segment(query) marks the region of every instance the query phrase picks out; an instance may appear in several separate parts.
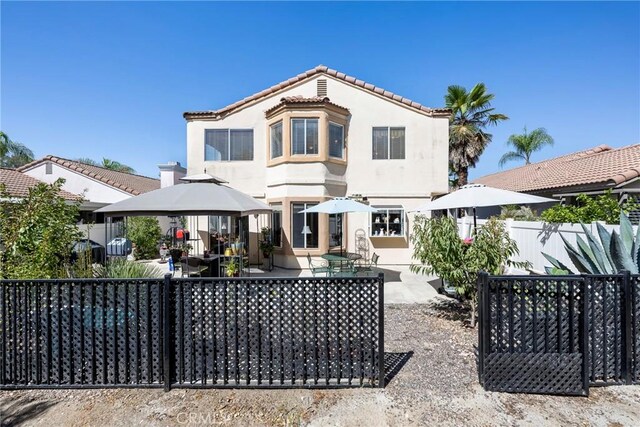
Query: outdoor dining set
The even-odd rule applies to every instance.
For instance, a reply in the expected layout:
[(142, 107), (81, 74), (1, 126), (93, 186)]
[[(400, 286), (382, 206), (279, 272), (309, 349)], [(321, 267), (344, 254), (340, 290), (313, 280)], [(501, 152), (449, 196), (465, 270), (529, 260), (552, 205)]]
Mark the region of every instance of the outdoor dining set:
[(330, 253), (332, 252), (321, 255), (322, 263), (313, 260), (308, 252), (307, 259), (310, 270), (313, 276), (320, 275), (324, 275), (328, 277), (341, 276), (375, 275), (379, 256), (374, 252), (369, 260), (363, 259), (362, 255), (355, 253)]

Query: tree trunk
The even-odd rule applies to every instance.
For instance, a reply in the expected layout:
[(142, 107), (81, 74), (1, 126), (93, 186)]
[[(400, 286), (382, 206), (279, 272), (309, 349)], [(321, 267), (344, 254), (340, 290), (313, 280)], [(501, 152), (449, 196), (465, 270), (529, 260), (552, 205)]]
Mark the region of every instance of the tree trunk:
[(462, 186), (467, 184), (468, 182), (468, 167), (461, 167), (459, 171), (457, 172), (458, 178), (458, 187), (462, 187)]
[(470, 323), (472, 328), (476, 327), (477, 317), (477, 297), (474, 296), (474, 297), (470, 299), (469, 304), (470, 302), (471, 314)]

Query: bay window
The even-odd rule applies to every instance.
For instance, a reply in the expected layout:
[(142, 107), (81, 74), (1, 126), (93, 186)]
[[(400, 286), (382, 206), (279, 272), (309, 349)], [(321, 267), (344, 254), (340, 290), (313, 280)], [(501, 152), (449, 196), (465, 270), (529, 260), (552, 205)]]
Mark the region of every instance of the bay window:
[(329, 125), (329, 156), (342, 159), (343, 158), (344, 142), (344, 127), (338, 124), (330, 122)]
[(272, 242), (275, 247), (282, 247), (282, 204), (271, 204), (272, 212), (272, 232), (273, 240)]
[(317, 118), (309, 119), (298, 118), (294, 119), (291, 119), (291, 155), (318, 155), (318, 124), (319, 120)]
[(272, 159), (280, 157), (283, 155), (283, 139), (282, 141), (283, 133), (283, 128), (282, 121), (281, 121), (270, 126), (270, 137), (271, 157)]

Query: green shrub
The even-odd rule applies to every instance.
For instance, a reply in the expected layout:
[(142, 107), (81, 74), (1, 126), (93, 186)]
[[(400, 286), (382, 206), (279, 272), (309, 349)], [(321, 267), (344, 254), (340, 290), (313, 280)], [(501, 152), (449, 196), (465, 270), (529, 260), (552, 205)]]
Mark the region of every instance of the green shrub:
[(103, 278), (155, 278), (162, 277), (162, 272), (156, 267), (151, 265), (127, 260), (123, 258), (116, 258), (108, 261), (105, 266), (99, 266), (96, 270), (96, 277)]
[(159, 242), (162, 236), (160, 225), (156, 217), (131, 217), (128, 222), (127, 236), (135, 245), (135, 250), (134, 254), (137, 259), (150, 259), (157, 258), (159, 253)]
[(59, 195), (64, 180), (60, 179), (50, 185), (42, 183), (30, 189), (26, 197), (16, 200), (0, 188), (0, 241), (2, 247), (0, 257), (0, 278), (14, 279), (61, 278), (67, 277), (70, 264), (72, 245), (83, 236), (76, 224), (80, 202), (70, 203)]
[(500, 215), (497, 217), (501, 220), (509, 219), (513, 219), (517, 221), (536, 221), (540, 219), (536, 214), (530, 207), (524, 206), (510, 205), (502, 206)]
[(417, 216), (414, 222), (411, 239), (414, 244), (413, 258), (421, 264), (411, 264), (411, 271), (418, 273), (434, 274), (455, 288), (461, 299), (469, 302), (471, 306), (471, 324), (475, 326), (476, 310), (477, 273), (483, 271), (493, 274), (503, 274), (507, 266), (526, 267), (530, 263), (513, 261), (509, 259), (519, 253), (516, 242), (510, 238), (503, 223), (495, 218), (490, 218), (485, 225), (478, 227), (473, 239), (461, 239), (458, 234), (458, 228), (455, 219), (450, 217), (430, 218), (423, 216)]
[(609, 189), (607, 192), (601, 195), (594, 197), (583, 194), (576, 196), (576, 205), (556, 205), (542, 212), (541, 216), (544, 221), (550, 223), (589, 223), (597, 221), (603, 221), (608, 224), (619, 224), (619, 220), (621, 212), (628, 213), (633, 210), (638, 208), (637, 203), (632, 200), (627, 200), (624, 204), (620, 205), (615, 197)]

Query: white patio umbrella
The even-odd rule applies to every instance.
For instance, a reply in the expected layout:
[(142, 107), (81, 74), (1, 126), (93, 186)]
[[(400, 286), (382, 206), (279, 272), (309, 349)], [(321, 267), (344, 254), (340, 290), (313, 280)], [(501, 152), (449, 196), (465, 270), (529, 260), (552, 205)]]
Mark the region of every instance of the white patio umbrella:
[(486, 186), (482, 184), (470, 184), (464, 186), (457, 190), (435, 200), (429, 202), (412, 212), (424, 213), (428, 211), (461, 208), (473, 208), (474, 222), (474, 229), (476, 226), (476, 208), (480, 207), (510, 205), (523, 205), (554, 202), (558, 200), (505, 190)]
[[(374, 213), (378, 210), (367, 205), (345, 197), (337, 197), (301, 211), (298, 213), (317, 213), (338, 214), (356, 212), (363, 212)], [(340, 230), (340, 251), (342, 255), (342, 230)]]

